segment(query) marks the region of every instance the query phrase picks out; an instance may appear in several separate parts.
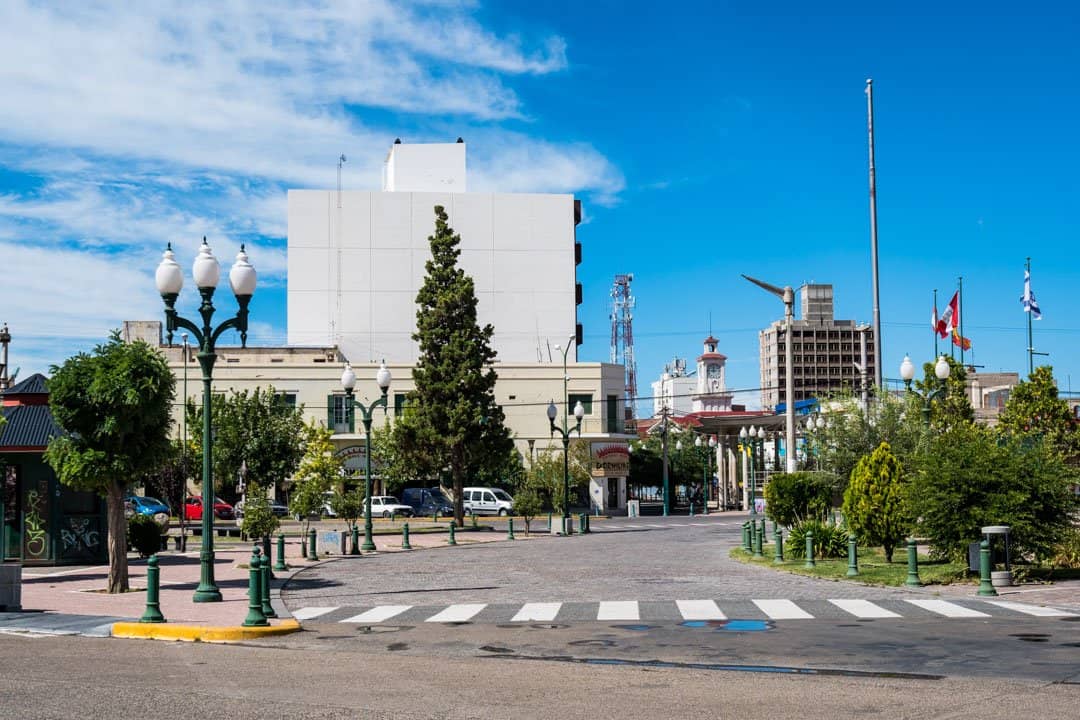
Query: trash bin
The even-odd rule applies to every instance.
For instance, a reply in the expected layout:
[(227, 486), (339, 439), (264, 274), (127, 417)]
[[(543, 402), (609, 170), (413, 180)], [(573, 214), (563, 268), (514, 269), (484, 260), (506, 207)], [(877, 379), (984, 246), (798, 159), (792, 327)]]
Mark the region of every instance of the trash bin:
[[(1012, 585), (1009, 540), (1010, 526), (985, 526), (980, 529), (990, 545), (991, 551), (991, 582), (994, 587), (1006, 587)], [(994, 562), (1003, 562), (1004, 570), (993, 570)], [(995, 537), (1001, 539), (995, 544)]]

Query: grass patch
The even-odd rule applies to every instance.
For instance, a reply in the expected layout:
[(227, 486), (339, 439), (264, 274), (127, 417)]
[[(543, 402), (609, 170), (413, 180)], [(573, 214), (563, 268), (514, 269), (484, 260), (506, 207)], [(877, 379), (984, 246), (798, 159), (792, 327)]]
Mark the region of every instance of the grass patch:
[[(898, 548), (894, 551), (893, 562), (889, 564), (880, 548), (858, 548), (859, 576), (847, 577), (848, 562), (846, 557), (841, 559), (817, 559), (815, 568), (803, 568), (805, 560), (786, 560), (782, 563), (773, 563), (774, 545), (763, 546), (763, 558), (756, 558), (738, 546), (731, 549), (729, 557), (742, 562), (798, 574), (837, 580), (847, 580), (863, 584), (886, 586), (903, 586), (907, 577), (907, 557), (905, 548)], [(940, 560), (933, 560), (924, 555), (918, 555), (918, 561), (920, 582), (924, 585), (963, 583), (975, 583), (977, 579), (968, 578), (966, 564)]]

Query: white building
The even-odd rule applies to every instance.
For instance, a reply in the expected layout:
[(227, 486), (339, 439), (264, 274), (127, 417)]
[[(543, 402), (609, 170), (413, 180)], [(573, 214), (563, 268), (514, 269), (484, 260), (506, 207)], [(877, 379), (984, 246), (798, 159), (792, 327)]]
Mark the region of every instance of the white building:
[(352, 362), (415, 362), (419, 346), (410, 338), (415, 329), (416, 298), (430, 255), (428, 237), (434, 233), (436, 204), (445, 207), (451, 227), (461, 236), (459, 266), (474, 279), (480, 324), (491, 323), (495, 329), (492, 345), (500, 362), (550, 362), (556, 359), (554, 347), (575, 338), (568, 360), (575, 361), (582, 334), (575, 311), (582, 298), (575, 271), (581, 257), (575, 229), (580, 219), (580, 204), (569, 194), (466, 193), (465, 143), (391, 146), (384, 167), (382, 191), (291, 190), (288, 194), (288, 279), (287, 302), (288, 344), (295, 345), (337, 346)]
[(659, 379), (651, 383), (653, 399), (653, 417), (659, 417), (666, 408), (669, 413), (677, 417), (685, 416), (692, 411), (692, 396), (696, 390), (697, 382), (695, 378), (687, 374), (685, 359), (675, 357), (665, 368)]

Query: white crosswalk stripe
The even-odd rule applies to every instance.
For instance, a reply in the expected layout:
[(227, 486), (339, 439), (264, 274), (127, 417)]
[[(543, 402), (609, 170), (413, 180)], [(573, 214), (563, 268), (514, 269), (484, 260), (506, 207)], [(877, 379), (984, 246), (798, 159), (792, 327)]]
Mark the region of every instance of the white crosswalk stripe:
[(678, 600), (676, 603), (680, 612), (685, 620), (722, 620), (726, 618), (724, 614), (713, 600)]
[(515, 622), (521, 622), (532, 621), (549, 622), (555, 619), (563, 603), (555, 602), (547, 603), (525, 603), (510, 621)]
[[(425, 616), (428, 623), (479, 622), (505, 622), (509, 616), (511, 622), (553, 622), (561, 613), (564, 621), (588, 621), (590, 616), (599, 622), (609, 621), (670, 620), (676, 616), (688, 621), (754, 617), (745, 601), (702, 599), (647, 602), (644, 607), (637, 600), (566, 604), (552, 601), (492, 605), (487, 603), (467, 603), (444, 606), (385, 605), (372, 607), (306, 606), (292, 610), (292, 617), (302, 621), (372, 624), (407, 615), (413, 623)], [(758, 611), (772, 620), (832, 619), (852, 616), (862, 619), (908, 619), (921, 617), (917, 609), (947, 619), (986, 618), (1015, 618), (1017, 613), (1042, 618), (1078, 617), (1080, 612), (997, 599), (965, 599), (963, 603), (931, 598), (898, 598), (874, 601), (846, 598), (812, 599), (755, 599), (751, 601)], [(734, 603), (733, 607), (725, 609), (725, 601)], [(595, 614), (588, 611), (583, 605), (595, 608)]]
[(771, 619), (777, 620), (786, 619), (813, 619), (814, 616), (801, 609), (800, 607), (790, 600), (782, 599), (755, 599), (751, 601)]
[(858, 599), (830, 599), (829, 602), (843, 610), (859, 618), (899, 618), (901, 615), (881, 607), (869, 601)]
[(1026, 604), (1002, 600), (985, 600), (989, 604), (1022, 613), (1042, 617), (1077, 617), (1076, 613), (1069, 612), (1050, 607), (1028, 605)]
[(955, 618), (989, 617), (988, 614), (958, 605), (954, 603), (943, 600), (927, 599), (905, 599), (906, 602), (929, 611), (946, 617)]
[(597, 620), (640, 620), (638, 601), (607, 601), (605, 602), (600, 602), (597, 614)]
[(322, 607), (303, 607), (291, 612), (292, 616), (298, 620), (306, 620), (315, 618), (332, 612), (339, 608), (336, 606)]
[(375, 623), (382, 622), (398, 615), (410, 609), (413, 606), (407, 605), (388, 605), (386, 606), (379, 606), (349, 618), (339, 621), (343, 623)]
[(425, 622), (461, 622), (469, 620), (485, 608), (487, 604), (456, 604), (450, 606), (438, 613), (426, 619)]

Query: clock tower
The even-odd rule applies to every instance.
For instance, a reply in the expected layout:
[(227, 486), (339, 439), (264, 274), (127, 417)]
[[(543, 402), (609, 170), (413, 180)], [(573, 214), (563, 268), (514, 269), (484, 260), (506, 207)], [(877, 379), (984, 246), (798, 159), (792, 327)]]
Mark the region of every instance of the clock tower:
[(710, 335), (704, 341), (704, 351), (697, 359), (697, 380), (696, 391), (692, 397), (692, 412), (731, 412), (733, 395), (726, 392), (725, 377), (726, 356), (716, 351), (718, 340)]

